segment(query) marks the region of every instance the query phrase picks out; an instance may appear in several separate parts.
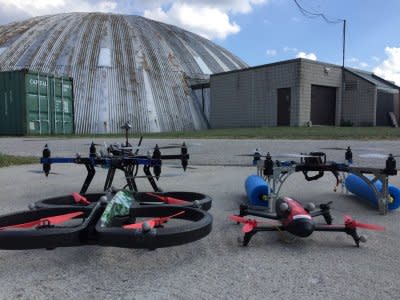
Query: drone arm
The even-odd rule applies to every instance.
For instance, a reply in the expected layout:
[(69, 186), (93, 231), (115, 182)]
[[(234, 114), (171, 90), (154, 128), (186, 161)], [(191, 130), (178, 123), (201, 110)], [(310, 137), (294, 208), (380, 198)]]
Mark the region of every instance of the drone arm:
[(250, 231), (245, 233), (245, 234), (242, 241), (241, 240), (242, 246), (247, 246), (251, 239), (257, 232), (262, 231), (285, 231), (285, 228), (281, 225), (277, 226), (273, 226), (267, 225), (269, 226), (258, 226), (254, 228)]
[(344, 232), (352, 237), (357, 247), (359, 247), (359, 243), (362, 241), (366, 242), (365, 241), (365, 237), (363, 241), (362, 239), (358, 234), (356, 228), (351, 228), (344, 225), (329, 225), (320, 224), (316, 225), (314, 230), (317, 231), (321, 231), (340, 232)]

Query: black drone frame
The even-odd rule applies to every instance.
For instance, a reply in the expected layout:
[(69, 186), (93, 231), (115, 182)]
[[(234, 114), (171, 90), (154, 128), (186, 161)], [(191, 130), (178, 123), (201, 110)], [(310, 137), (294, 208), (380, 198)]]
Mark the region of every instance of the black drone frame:
[[(350, 149), (347, 149), (345, 158), (348, 163), (339, 163), (330, 161), (326, 161), (326, 155), (322, 152), (311, 152), (305, 155), (305, 158), (301, 158), (300, 162), (292, 161), (273, 161), (269, 153), (265, 157), (265, 159), (261, 167), (257, 162), (258, 174), (270, 183), (272, 191), (270, 198), (271, 202), (274, 202), (278, 199), (280, 190), (283, 184), (290, 175), (296, 172), (302, 172), (307, 181), (317, 180), (323, 176), (325, 172), (331, 172), (335, 177), (337, 181), (336, 187), (339, 183), (339, 173), (345, 174), (350, 173), (356, 174), (369, 186), (376, 196), (378, 200), (379, 210), (381, 214), (386, 214), (388, 210), (389, 192), (388, 187), (389, 181), (387, 177), (397, 175), (396, 161), (392, 155), (387, 157), (385, 168), (357, 167), (351, 165), (352, 161), (352, 154)], [(380, 192), (373, 184), (378, 180), (382, 182), (382, 189)], [(262, 156), (258, 153), (254, 158), (256, 162), (261, 161)], [(319, 172), (315, 175), (308, 175), (308, 172)], [(369, 179), (366, 175), (374, 175), (373, 180)], [(270, 208), (275, 206), (271, 203)]]
[[(280, 221), (282, 217), (277, 214), (268, 213), (264, 210), (260, 210), (249, 207), (246, 205), (241, 205), (239, 216), (243, 217), (249, 215), (275, 220), (277, 221), (277, 224), (269, 225), (271, 224), (256, 226), (250, 231), (246, 232), (241, 242), (243, 246), (247, 246), (251, 239), (257, 232), (274, 231), (282, 232), (285, 231), (289, 231), (297, 236), (304, 237), (309, 235), (303, 235), (296, 227), (296, 225), (292, 225), (284, 226)], [(310, 215), (312, 218), (322, 216), (327, 224), (314, 224), (313, 231), (342, 232), (346, 233), (352, 237), (357, 247), (359, 248), (360, 242), (365, 242), (365, 238), (363, 236), (359, 236), (356, 228), (354, 228), (345, 224), (332, 224), (333, 218), (330, 212), (330, 206), (331, 202), (318, 205), (320, 210), (312, 211), (311, 210)]]
[[(46, 145), (43, 151), (43, 155), (41, 161), (45, 175), (48, 176), (51, 168), (51, 164), (56, 163), (72, 163), (85, 165), (87, 171), (87, 175), (81, 188), (80, 193), (85, 194), (96, 173), (95, 166), (105, 166), (108, 170), (104, 186), (104, 191), (110, 190), (113, 182), (116, 170), (121, 170), (124, 174), (128, 188), (133, 191), (139, 191), (135, 181), (140, 165), (143, 165), (143, 172), (150, 183), (154, 191), (158, 192), (162, 191), (157, 185), (155, 178), (158, 180), (161, 174), (162, 160), (181, 160), (182, 167), (185, 171), (190, 157), (184, 143), (181, 147), (181, 154), (173, 155), (162, 155), (157, 145), (154, 149), (153, 156), (138, 155), (132, 152), (127, 153), (123, 150), (118, 152), (114, 149), (109, 156), (99, 156), (96, 152), (96, 148), (93, 143), (90, 147), (90, 153), (89, 157), (81, 157), (78, 154), (76, 158), (52, 158), (50, 148)], [(152, 167), (154, 174), (150, 171)]]
[[(129, 248), (144, 248), (152, 250), (159, 248), (184, 244), (198, 240), (209, 234), (212, 228), (212, 217), (207, 211), (211, 206), (211, 198), (203, 194), (184, 192), (176, 192), (165, 195), (181, 196), (187, 204), (179, 205), (158, 204), (158, 196), (151, 199), (143, 194), (136, 195), (127, 215), (115, 216), (111, 219), (111, 223), (104, 227), (101, 221), (101, 217), (113, 196), (111, 193), (103, 194), (88, 194), (86, 199), (87, 203), (76, 202), (72, 196), (66, 196), (46, 199), (35, 203), (31, 210), (0, 216), (0, 249), (12, 250), (31, 249), (38, 249), (42, 248), (50, 250), (60, 247), (70, 247), (86, 245), (96, 245)], [(139, 226), (132, 229), (122, 228), (127, 224), (134, 224), (138, 222), (137, 218), (169, 218), (177, 219), (178, 224), (173, 226), (165, 226), (166, 220), (161, 223), (151, 227), (144, 221), (138, 223)], [(66, 214), (77, 214), (65, 223), (60, 224), (50, 220), (61, 217)], [(36, 226), (31, 226), (32, 221)]]

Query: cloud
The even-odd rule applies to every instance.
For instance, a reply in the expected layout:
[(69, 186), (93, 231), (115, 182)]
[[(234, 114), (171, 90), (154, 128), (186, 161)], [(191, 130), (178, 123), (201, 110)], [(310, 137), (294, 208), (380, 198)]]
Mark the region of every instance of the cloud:
[(102, 12), (113, 12), (117, 10), (118, 4), (117, 0), (100, 0), (96, 1), (92, 0), (37, 0), (33, 1), (19, 0), (0, 0), (0, 24), (5, 24), (14, 21), (22, 20), (30, 17), (53, 14), (71, 12), (91, 12), (95, 11)]
[(352, 57), (345, 60), (349, 63), (352, 64), (358, 63), (360, 60), (358, 58)]
[(296, 58), (304, 58), (316, 61), (317, 60), (317, 56), (313, 53), (308, 53), (308, 54), (304, 52), (298, 52), (296, 56)]
[(160, 8), (150, 11), (145, 9), (144, 17), (152, 19), (181, 27), (198, 34), (206, 38), (211, 39), (215, 38), (224, 39), (228, 35), (236, 33), (240, 31), (240, 27), (236, 23), (229, 20), (229, 16), (216, 8), (204, 7), (200, 5), (199, 6), (195, 5), (191, 6), (184, 3), (175, 3), (167, 12)]
[(297, 48), (289, 47), (285, 46), (283, 49), (284, 52), (298, 52), (298, 49)]
[(381, 64), (376, 67), (373, 71), (376, 75), (380, 76), (387, 80), (392, 81), (393, 81), (398, 85), (400, 86), (400, 48), (392, 47), (386, 47), (385, 50), (387, 57)]
[(277, 50), (273, 49), (267, 49), (266, 52), (267, 56), (275, 56), (277, 54)]
[(379, 62), (380, 60), (380, 58), (376, 56), (372, 56), (371, 59), (376, 62)]
[(207, 38), (212, 39), (216, 38), (223, 39), (232, 34), (240, 32), (240, 26), (232, 20), (232, 17), (238, 14), (247, 14), (253, 11), (254, 6), (268, 3), (271, 0), (204, 0), (200, 1), (196, 0), (36, 0), (32, 1), (22, 0), (0, 0), (0, 24), (5, 24), (14, 21), (21, 20), (35, 16), (71, 12), (106, 12), (126, 14), (138, 14), (159, 21), (178, 26), (201, 35)]
[(240, 26), (230, 19), (230, 14), (246, 14), (251, 12), (254, 5), (264, 4), (268, 0), (220, 0), (222, 1), (208, 0), (199, 1), (191, 0), (177, 0), (175, 1), (164, 1), (164, 7), (160, 6), (153, 9), (146, 9), (144, 12), (144, 17), (174, 25), (187, 29), (209, 39), (224, 39), (229, 35), (240, 32)]

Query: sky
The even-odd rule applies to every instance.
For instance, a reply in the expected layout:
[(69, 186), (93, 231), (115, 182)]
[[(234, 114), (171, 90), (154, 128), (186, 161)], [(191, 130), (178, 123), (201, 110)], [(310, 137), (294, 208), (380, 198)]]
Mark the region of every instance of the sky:
[(400, 85), (400, 0), (297, 0), (301, 7), (316, 14), (323, 14), (329, 22), (320, 17), (310, 18), (301, 13), (294, 0), (87, 0), (0, 0), (0, 25), (22, 20), (35, 16), (71, 12), (107, 12), (142, 16), (159, 21), (175, 25), (203, 36), (209, 39), (232, 52), (251, 66), (260, 65), (300, 57), (341, 65), (343, 49), (342, 37), (344, 20), (346, 20), (345, 66), (372, 72)]

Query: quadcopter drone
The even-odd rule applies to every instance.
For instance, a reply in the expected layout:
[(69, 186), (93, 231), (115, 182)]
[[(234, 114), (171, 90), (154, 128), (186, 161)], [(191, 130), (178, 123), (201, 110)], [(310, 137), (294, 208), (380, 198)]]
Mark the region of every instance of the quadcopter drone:
[[(128, 132), (132, 126), (127, 122), (121, 128), (125, 130), (125, 144), (114, 144), (107, 147), (107, 154), (102, 151), (98, 153), (96, 147), (99, 145), (92, 142), (89, 149), (89, 157), (83, 157), (78, 154), (74, 158), (66, 157), (51, 157), (51, 152), (47, 144), (45, 146), (43, 150), (41, 161), (45, 175), (48, 176), (51, 169), (51, 164), (56, 163), (72, 163), (85, 165), (87, 172), (86, 178), (81, 188), (80, 193), (85, 194), (96, 173), (95, 167), (101, 166), (108, 169), (104, 187), (104, 191), (110, 190), (113, 182), (116, 170), (120, 170), (124, 173), (128, 188), (133, 191), (138, 191), (135, 179), (140, 178), (147, 178), (155, 192), (160, 192), (161, 190), (157, 185), (156, 181), (161, 175), (163, 160), (180, 160), (184, 172), (187, 168), (189, 158), (188, 147), (184, 142), (180, 145), (169, 145), (161, 147), (156, 144), (154, 148), (145, 148), (141, 147), (143, 137), (141, 137), (137, 146), (132, 148), (128, 140)], [(165, 155), (161, 154), (161, 149), (172, 149), (174, 148), (180, 148), (180, 154), (170, 155)], [(143, 165), (144, 176), (138, 176), (139, 166)], [(139, 155), (141, 149), (153, 150), (145, 155)]]
[(132, 248), (143, 248), (153, 250), (157, 248), (168, 247), (193, 242), (202, 238), (210, 233), (212, 226), (212, 217), (207, 211), (211, 206), (211, 198), (200, 193), (182, 192), (156, 193), (138, 193), (125, 190), (116, 190), (105, 193), (81, 195), (77, 193), (67, 196), (46, 199), (37, 202), (30, 206), (31, 210), (0, 216), (0, 249), (13, 250), (44, 248), (50, 250), (60, 247), (72, 247), (86, 245), (93, 245)]
[[(275, 157), (291, 157), (300, 158), (300, 161), (289, 160), (283, 161), (277, 160), (273, 162), (272, 155), (268, 152), (265, 154), (257, 149), (252, 154), (241, 154), (238, 156), (248, 156), (253, 157), (253, 165), (257, 166), (257, 174), (262, 177), (268, 182), (271, 188), (271, 194), (267, 197), (270, 204), (270, 213), (275, 209), (274, 203), (278, 200), (281, 187), (288, 177), (295, 172), (302, 172), (307, 181), (319, 180), (324, 174), (324, 172), (331, 172), (336, 179), (335, 192), (340, 183), (344, 190), (344, 182), (348, 173), (353, 173), (362, 179), (371, 189), (378, 200), (378, 206), (381, 214), (386, 214), (388, 210), (388, 204), (391, 200), (388, 190), (388, 176), (397, 175), (395, 155), (389, 154), (386, 158), (385, 168), (358, 167), (353, 165), (353, 153), (350, 147), (345, 148), (335, 147), (333, 148), (323, 148), (334, 150), (345, 150), (345, 162), (327, 161), (325, 152), (313, 152), (298, 154), (280, 154)], [(378, 180), (382, 183), (382, 187), (379, 191), (374, 184)], [(372, 179), (368, 178), (367, 175), (373, 175)], [(312, 175), (308, 172), (318, 172)]]
[[(241, 241), (243, 246), (247, 246), (251, 239), (257, 232), (264, 231), (286, 231), (298, 237), (308, 237), (315, 231), (344, 232), (352, 237), (358, 248), (361, 242), (366, 242), (366, 237), (358, 235), (357, 228), (364, 228), (364, 229), (381, 231), (386, 228), (376, 225), (357, 222), (349, 216), (344, 216), (344, 225), (332, 224), (333, 219), (330, 213), (330, 203), (320, 204), (318, 210), (315, 210), (315, 205), (310, 203), (305, 207), (298, 201), (288, 197), (277, 199), (275, 209), (276, 213), (272, 214), (264, 211), (251, 208), (245, 205), (241, 205), (239, 215), (231, 215), (230, 219), (235, 222), (244, 224), (242, 230), (244, 233), (244, 239)], [(260, 221), (256, 219), (248, 219), (243, 216), (251, 215), (263, 218), (272, 219), (271, 221)], [(322, 216), (327, 224), (317, 224), (314, 219), (316, 216)]]

